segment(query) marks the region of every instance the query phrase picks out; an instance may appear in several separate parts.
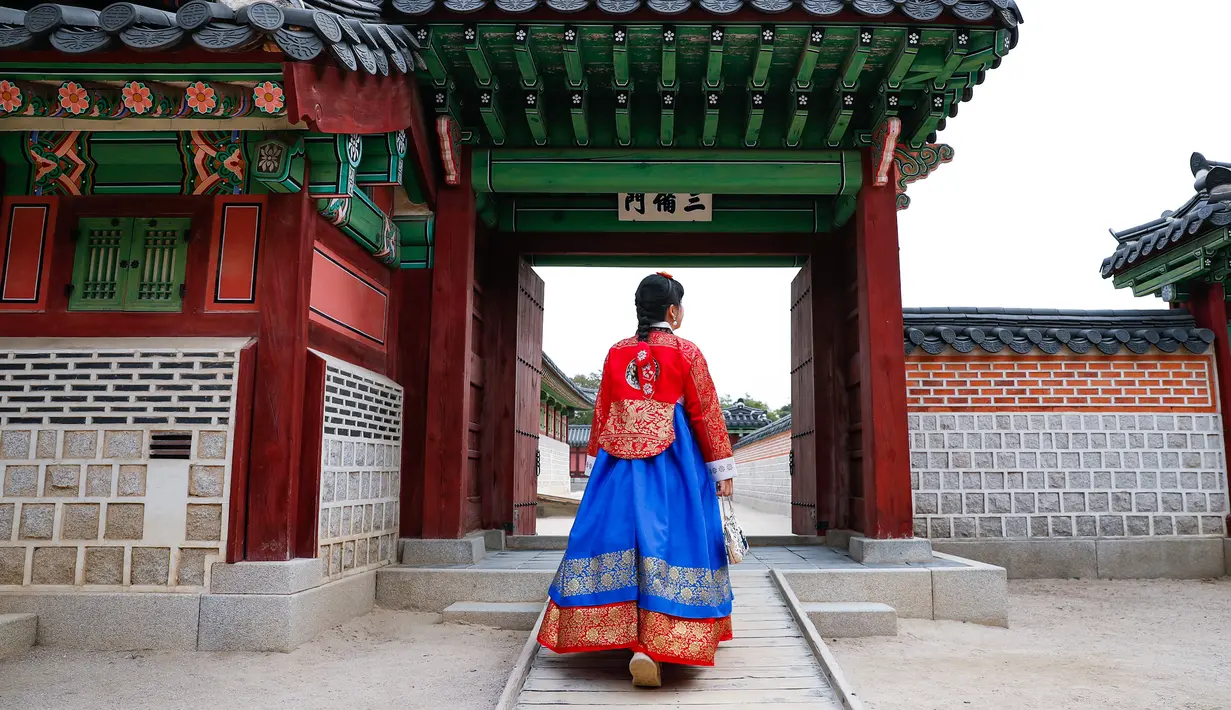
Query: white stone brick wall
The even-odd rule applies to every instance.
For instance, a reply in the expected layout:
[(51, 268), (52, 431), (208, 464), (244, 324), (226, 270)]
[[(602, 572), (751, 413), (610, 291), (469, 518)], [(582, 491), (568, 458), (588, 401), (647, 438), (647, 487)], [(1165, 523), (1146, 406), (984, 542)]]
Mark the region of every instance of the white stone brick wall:
[(328, 561), (329, 577), (339, 577), (389, 563), (394, 560), (399, 522), (400, 475), (403, 392), (400, 386), (379, 374), (317, 352), (326, 362), (318, 539), (319, 557)]
[(917, 413), (909, 415), (916, 537), (949, 538), (1224, 535), (1228, 507), (1225, 460), (1219, 414), (1104, 413), (992, 414)]
[(568, 497), (572, 491), (569, 469), (569, 458), (570, 450), (567, 444), (544, 435), (540, 435), (538, 448), (539, 458), (539, 467), (537, 481), (537, 491), (542, 494)]
[(738, 475), (736, 480), (734, 501), (759, 510), (789, 515), (791, 511), (791, 480), (788, 454), (738, 464)]
[[(36, 585), (106, 590), (153, 590), (200, 589), (208, 584), (210, 564), (224, 556), (228, 525), (235, 398), (239, 353), (246, 339), (0, 339), (0, 547), (0, 589)], [(182, 458), (151, 456), (154, 436), (170, 432), (184, 434)]]

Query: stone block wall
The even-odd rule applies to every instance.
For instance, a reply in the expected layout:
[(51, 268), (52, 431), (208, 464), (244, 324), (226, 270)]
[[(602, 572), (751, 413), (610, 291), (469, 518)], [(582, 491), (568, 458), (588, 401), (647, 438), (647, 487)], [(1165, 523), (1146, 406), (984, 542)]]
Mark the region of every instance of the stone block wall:
[(737, 446), (735, 452), (738, 475), (736, 482), (734, 500), (759, 510), (787, 515), (791, 514), (791, 488), (790, 467), (791, 433), (789, 427), (782, 432)]
[(235, 399), (239, 351), (248, 341), (236, 339), (47, 340), (7, 338), (0, 347), (0, 588), (49, 585), (94, 589), (198, 589), (208, 584), (209, 564), (223, 557), (227, 536)]
[(403, 395), (402, 387), (382, 375), (317, 352), (326, 362), (318, 539), (319, 557), (327, 561), (328, 574), (333, 579), (389, 563), (395, 559), (399, 519), (400, 474)]
[(1079, 356), (911, 356), (907, 368), (909, 421), (916, 536), (938, 539), (1225, 535), (1228, 507), (1226, 465), (1220, 415), (1216, 407), (1212, 355), (1170, 355), (1162, 353), (1110, 356), (1095, 352)]
[(540, 435), (538, 448), (539, 458), (539, 468), (537, 482), (537, 492), (548, 495), (569, 496), (572, 490), (569, 468), (569, 458), (570, 450), (567, 443), (545, 435)]

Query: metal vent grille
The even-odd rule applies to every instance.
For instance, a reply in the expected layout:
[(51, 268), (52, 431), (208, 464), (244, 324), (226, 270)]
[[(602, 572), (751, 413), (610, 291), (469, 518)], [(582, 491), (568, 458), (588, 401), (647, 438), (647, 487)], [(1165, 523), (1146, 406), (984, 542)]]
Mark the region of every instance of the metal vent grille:
[(173, 431), (171, 432), (154, 432), (151, 439), (150, 454), (150, 459), (171, 459), (188, 460), (191, 454), (192, 431)]

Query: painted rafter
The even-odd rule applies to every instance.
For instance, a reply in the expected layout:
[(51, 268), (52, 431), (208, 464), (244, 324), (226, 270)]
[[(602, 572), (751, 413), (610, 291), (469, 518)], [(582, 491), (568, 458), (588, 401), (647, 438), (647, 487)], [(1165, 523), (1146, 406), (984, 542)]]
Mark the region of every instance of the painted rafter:
[(660, 121), (659, 144), (664, 147), (672, 146), (675, 141), (675, 115), (678, 102), (678, 80), (676, 70), (677, 34), (675, 27), (668, 24), (661, 29), (662, 44), (660, 78)]
[(748, 82), (748, 107), (743, 142), (746, 147), (756, 147), (759, 141), (761, 127), (768, 102), (768, 74), (774, 51), (778, 30), (772, 24), (760, 27), (755, 63)]
[(711, 89), (707, 88), (704, 92), (704, 117), (701, 142), (704, 147), (713, 147), (716, 142), (719, 124), (721, 97), (721, 91), (716, 88)]
[(576, 27), (569, 25), (564, 27), (561, 33), (561, 44), (563, 60), (569, 89), (569, 111), (576, 144), (582, 147), (589, 145), (590, 137), (588, 117), (589, 101), (588, 81), (585, 75), (581, 55), (581, 34)]
[(521, 86), (523, 90), (524, 108), (528, 127), (536, 145), (542, 146), (548, 144), (548, 132), (542, 109), (543, 85), (533, 56), (531, 30), (529, 26), (519, 25), (514, 30), (514, 52), (521, 77)]
[(970, 30), (963, 28), (952, 32), (950, 38), (950, 45), (947, 51), (945, 61), (937, 75), (933, 80), (933, 87), (937, 89), (944, 88), (949, 79), (954, 75), (971, 49), (972, 35)]
[(903, 80), (909, 72), (917, 57), (923, 41), (923, 30), (916, 27), (909, 27), (904, 32), (893, 57), (886, 71), (884, 81), (890, 88), (899, 89)]
[(813, 84), (813, 77), (825, 38), (824, 27), (816, 26), (810, 28), (801, 51), (791, 88), (791, 105), (785, 142), (788, 147), (796, 147), (800, 144), (809, 114)]
[(617, 141), (622, 146), (626, 147), (632, 144), (631, 106), (633, 97), (633, 83), (630, 77), (628, 63), (628, 30), (622, 26), (615, 26), (612, 30), (613, 54), (613, 87), (615, 94), (615, 121)]
[(481, 33), (476, 25), (470, 24), (463, 28), (463, 47), (468, 60), (474, 72), (479, 92), (479, 110), (494, 145), (503, 145), (507, 139), (505, 123), (499, 104), (499, 83), (492, 69), (491, 64), (484, 47)]
[(856, 30), (854, 42), (847, 53), (833, 90), (831, 109), (825, 135), (827, 145), (835, 147), (840, 145), (857, 108), (857, 93), (860, 74), (871, 53), (875, 38), (873, 29), (869, 27), (861, 27)]

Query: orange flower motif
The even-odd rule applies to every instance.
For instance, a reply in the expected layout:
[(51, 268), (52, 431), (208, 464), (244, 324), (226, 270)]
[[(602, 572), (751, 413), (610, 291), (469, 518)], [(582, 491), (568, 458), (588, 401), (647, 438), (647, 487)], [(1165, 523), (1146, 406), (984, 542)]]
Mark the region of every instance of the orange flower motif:
[(21, 106), (23, 102), (23, 96), (19, 87), (7, 80), (2, 80), (0, 83), (0, 112), (7, 113), (11, 113), (17, 111)]
[(60, 106), (73, 115), (78, 115), (84, 113), (89, 107), (90, 102), (86, 89), (76, 82), (69, 81), (61, 85), (58, 91)]
[(135, 114), (140, 115), (147, 113), (153, 107), (152, 93), (149, 87), (140, 82), (131, 81), (122, 86), (123, 105)]
[(256, 105), (262, 112), (270, 114), (276, 113), (282, 109), (284, 105), (283, 89), (278, 84), (268, 81), (254, 87), (253, 92), (254, 100)]
[(214, 88), (203, 82), (199, 81), (189, 85), (186, 89), (186, 96), (189, 106), (194, 112), (203, 114), (212, 112), (215, 108), (217, 104), (217, 99)]

